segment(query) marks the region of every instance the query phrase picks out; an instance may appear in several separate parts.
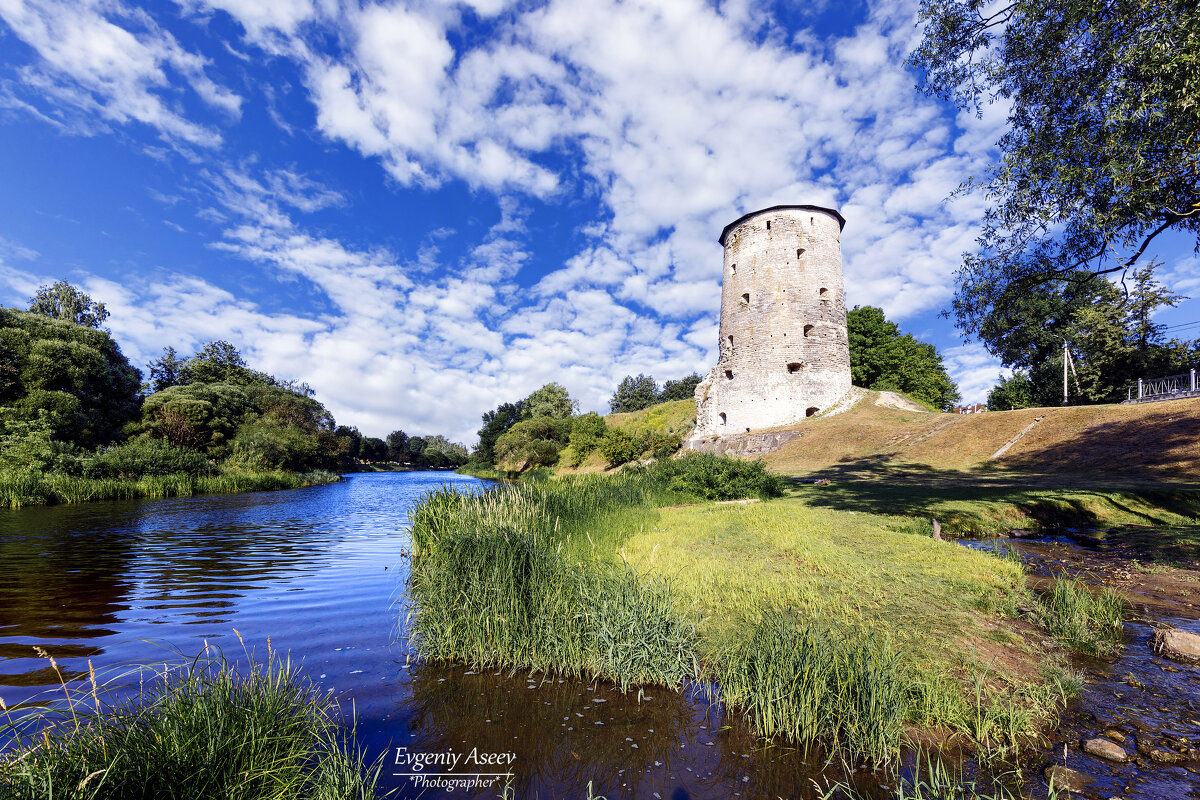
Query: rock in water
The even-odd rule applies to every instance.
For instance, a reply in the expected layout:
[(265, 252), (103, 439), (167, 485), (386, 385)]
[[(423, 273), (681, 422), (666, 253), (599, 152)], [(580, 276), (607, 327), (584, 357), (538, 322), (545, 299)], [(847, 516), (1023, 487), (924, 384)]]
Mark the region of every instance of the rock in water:
[(1082, 772), (1059, 765), (1051, 765), (1044, 770), (1044, 776), (1048, 783), (1052, 784), (1056, 789), (1074, 792), (1082, 791), (1084, 787), (1092, 783), (1094, 779)]
[(1082, 749), (1087, 753), (1106, 760), (1123, 763), (1128, 760), (1128, 753), (1117, 744), (1105, 738), (1098, 737), (1086, 740), (1082, 743)]
[(1200, 635), (1193, 634), (1176, 628), (1164, 627), (1156, 630), (1151, 641), (1151, 646), (1154, 652), (1167, 658), (1184, 663), (1200, 664)]

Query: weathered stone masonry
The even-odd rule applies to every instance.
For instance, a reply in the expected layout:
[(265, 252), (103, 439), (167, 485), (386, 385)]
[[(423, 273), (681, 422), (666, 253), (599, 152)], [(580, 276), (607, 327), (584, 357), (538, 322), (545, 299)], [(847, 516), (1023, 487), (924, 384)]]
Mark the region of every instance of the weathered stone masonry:
[(719, 240), (724, 247), (719, 362), (696, 389), (698, 416), (693, 439), (737, 433), (793, 423), (833, 405), (852, 388), (841, 263), (840, 235), (845, 221), (837, 211), (810, 205), (785, 205), (749, 213), (724, 228)]

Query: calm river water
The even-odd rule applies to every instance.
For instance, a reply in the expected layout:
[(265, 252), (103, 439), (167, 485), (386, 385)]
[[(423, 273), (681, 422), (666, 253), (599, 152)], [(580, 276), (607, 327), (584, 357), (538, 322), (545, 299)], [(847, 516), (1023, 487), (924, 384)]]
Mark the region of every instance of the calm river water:
[[(357, 715), (359, 738), (371, 758), (385, 755), (384, 785), (404, 796), (497, 797), (501, 786), (446, 792), (412, 779), (396, 754), (458, 754), (457, 774), (512, 772), (514, 793), (521, 797), (582, 797), (590, 780), (596, 794), (614, 798), (796, 797), (810, 793), (821, 772), (787, 749), (760, 750), (744, 726), (711, 713), (704, 702), (660, 689), (624, 696), (605, 684), (531, 679), (525, 674), (474, 674), (462, 667), (409, 666), (403, 630), (408, 508), (423, 492), (447, 482), (463, 490), (481, 490), (482, 482), (447, 472), (354, 474), (335, 484), (292, 491), (0, 511), (0, 697), (10, 706), (46, 694), (58, 680), (34, 646), (47, 649), (69, 676), (86, 675), (88, 658), (99, 672), (198, 655), (206, 641), (237, 657), (242, 651), (234, 630), (260, 655), (270, 646), (303, 661), (303, 671), (324, 690), (334, 690)], [(466, 764), (473, 751), (511, 761), (507, 768)]]

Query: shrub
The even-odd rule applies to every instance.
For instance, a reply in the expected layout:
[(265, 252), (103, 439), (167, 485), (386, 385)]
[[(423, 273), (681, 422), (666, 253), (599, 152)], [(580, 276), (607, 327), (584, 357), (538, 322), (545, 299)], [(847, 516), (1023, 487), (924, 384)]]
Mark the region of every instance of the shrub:
[(98, 451), (95, 455), (83, 462), (82, 471), (85, 477), (98, 478), (136, 479), (145, 476), (160, 476), (174, 474), (184, 474), (196, 476), (216, 474), (218, 468), (201, 453), (190, 448), (173, 446), (162, 440), (147, 438), (134, 439), (126, 443)]
[(655, 467), (670, 477), (671, 487), (678, 491), (693, 494), (712, 500), (729, 500), (750, 497), (767, 498), (781, 496), (786, 483), (782, 477), (768, 472), (762, 460), (749, 461), (721, 456), (709, 453), (692, 453), (681, 458), (658, 462)]
[(558, 460), (560, 452), (567, 442), (572, 426), (571, 420), (545, 416), (541, 416), (519, 422), (498, 438), (495, 444), (495, 455), (498, 464), (515, 471), (519, 471), (532, 467), (554, 465)]
[(636, 439), (624, 430), (617, 428), (610, 428), (604, 434), (599, 443), (599, 449), (610, 467), (615, 467), (635, 459), (643, 452), (640, 441)]
[(606, 421), (593, 411), (573, 419), (569, 440), (569, 446), (571, 451), (570, 466), (575, 467), (579, 466), (585, 458), (597, 449), (607, 429)]

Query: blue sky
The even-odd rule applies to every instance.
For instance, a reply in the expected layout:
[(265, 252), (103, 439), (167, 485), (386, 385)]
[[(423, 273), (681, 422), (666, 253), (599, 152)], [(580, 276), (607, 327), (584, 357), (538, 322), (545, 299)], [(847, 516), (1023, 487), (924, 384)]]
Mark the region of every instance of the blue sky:
[[(327, 0), (186, 0), (134, 6), (115, 0), (0, 0), (0, 303), (21, 306), (40, 283), (69, 279), (108, 304), (112, 332), (139, 367), (169, 344), (186, 353), (214, 337), (235, 342), (256, 366), (280, 376), (308, 380), (339, 421), (372, 434), (442, 432), (470, 444), (482, 412), (553, 380), (565, 384), (586, 410), (602, 410), (620, 377), (645, 371), (661, 380), (706, 371), (715, 360), (722, 227), (746, 211), (783, 202), (836, 206), (848, 220), (843, 240), (847, 304), (880, 304), (903, 328), (938, 345), (968, 401), (983, 400), (1000, 366), (939, 315), (952, 298), (954, 269), (976, 235), (983, 200), (974, 195), (943, 201), (964, 177), (981, 174), (1004, 122), (1003, 108), (989, 106), (980, 120), (920, 95), (902, 61), (916, 41), (915, 3), (570, 0), (362, 3)], [(1199, 264), (1185, 242), (1167, 241), (1161, 275), (1178, 292), (1200, 291)], [(1168, 325), (1200, 318), (1200, 301), (1163, 314)]]

